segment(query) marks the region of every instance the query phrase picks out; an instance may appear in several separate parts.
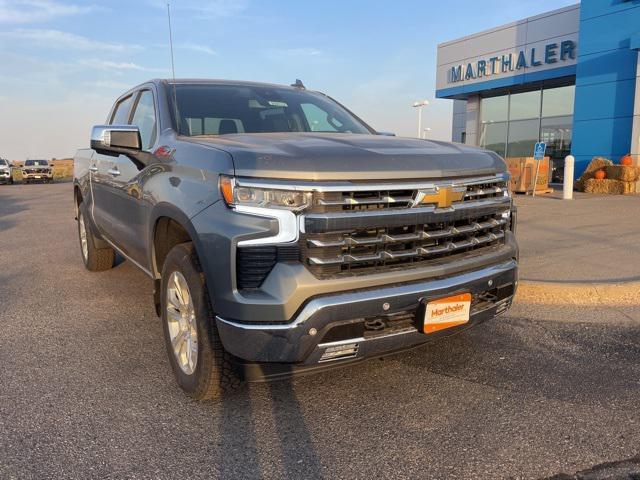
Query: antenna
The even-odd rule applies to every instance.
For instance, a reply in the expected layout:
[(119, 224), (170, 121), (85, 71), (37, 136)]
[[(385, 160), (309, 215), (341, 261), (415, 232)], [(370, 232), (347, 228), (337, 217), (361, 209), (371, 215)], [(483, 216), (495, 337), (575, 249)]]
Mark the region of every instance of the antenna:
[(173, 96), (174, 110), (176, 122), (178, 133), (180, 132), (180, 116), (179, 116), (177, 100), (176, 85), (175, 69), (174, 56), (171, 21), (170, 4), (171, 3), (167, 2), (168, 27), (169, 33), (170, 46), (171, 62), (172, 71), (173, 87)]

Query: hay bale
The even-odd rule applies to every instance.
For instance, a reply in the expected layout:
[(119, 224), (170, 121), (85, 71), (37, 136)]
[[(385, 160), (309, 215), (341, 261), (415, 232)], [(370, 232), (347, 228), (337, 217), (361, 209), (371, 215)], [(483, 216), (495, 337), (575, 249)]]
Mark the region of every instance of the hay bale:
[(631, 166), (615, 165), (608, 165), (604, 167), (606, 174), (606, 178), (610, 179), (619, 180), (625, 182), (635, 182), (640, 180), (640, 167)]
[(637, 193), (637, 183), (635, 182), (622, 182), (623, 184), (623, 193), (624, 195), (628, 195)]
[(600, 180), (596, 179), (589, 179), (585, 181), (585, 193), (621, 195), (632, 194), (636, 193), (636, 189), (635, 182), (625, 182), (613, 179), (604, 179)]
[(584, 172), (579, 179), (575, 182), (574, 186), (576, 190), (581, 191), (586, 191), (586, 181), (594, 178), (595, 172), (608, 166), (612, 166), (613, 162), (603, 157), (594, 157)]

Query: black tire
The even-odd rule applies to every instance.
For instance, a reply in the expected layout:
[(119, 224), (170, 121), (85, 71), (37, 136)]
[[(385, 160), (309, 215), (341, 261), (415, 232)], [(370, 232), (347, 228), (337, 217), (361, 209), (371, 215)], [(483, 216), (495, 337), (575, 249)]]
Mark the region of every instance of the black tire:
[[(78, 221), (78, 235), (80, 246), (81, 257), (86, 269), (92, 272), (106, 271), (114, 267), (115, 261), (115, 250), (108, 246), (101, 246), (99, 249), (97, 245), (105, 242), (99, 242), (93, 232), (91, 222), (87, 221), (86, 210), (82, 202), (78, 207), (77, 215)], [(86, 233), (86, 245), (87, 247), (86, 254), (82, 247), (82, 225), (84, 225), (84, 230)]]
[[(191, 241), (176, 246), (170, 251), (163, 265), (161, 285), (161, 315), (168, 358), (177, 382), (187, 395), (198, 400), (213, 399), (238, 388), (242, 383), (228, 353), (224, 349), (220, 340), (207, 288), (198, 257)], [(190, 375), (184, 372), (178, 363), (172, 347), (167, 316), (167, 298), (168, 282), (174, 272), (180, 272), (186, 282), (193, 305), (197, 335), (197, 353), (195, 367)]]

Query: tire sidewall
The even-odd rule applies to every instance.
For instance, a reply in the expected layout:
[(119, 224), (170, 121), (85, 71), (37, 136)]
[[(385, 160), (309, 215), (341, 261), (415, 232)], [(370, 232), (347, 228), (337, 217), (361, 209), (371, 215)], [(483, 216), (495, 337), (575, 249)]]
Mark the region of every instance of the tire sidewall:
[[(210, 341), (210, 333), (208, 297), (205, 290), (205, 285), (193, 259), (193, 254), (188, 246), (183, 244), (173, 248), (167, 257), (163, 267), (161, 285), (161, 315), (166, 349), (172, 369), (178, 383), (189, 395), (197, 397), (208, 388), (212, 370), (215, 366)], [(186, 280), (193, 303), (196, 320), (196, 326), (198, 338), (198, 347), (196, 368), (191, 375), (186, 374), (178, 364), (171, 343), (167, 319), (167, 295), (168, 281), (174, 271), (180, 272)]]

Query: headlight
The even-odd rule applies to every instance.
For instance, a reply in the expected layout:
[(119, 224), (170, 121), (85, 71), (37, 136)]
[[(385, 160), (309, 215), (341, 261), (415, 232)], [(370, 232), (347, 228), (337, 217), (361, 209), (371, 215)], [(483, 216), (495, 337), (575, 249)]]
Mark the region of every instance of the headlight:
[(224, 199), (228, 206), (246, 206), (266, 208), (276, 208), (297, 211), (303, 210), (311, 204), (311, 192), (305, 192), (282, 189), (267, 189), (237, 185), (234, 177), (224, 176), (220, 176), (220, 189)]

